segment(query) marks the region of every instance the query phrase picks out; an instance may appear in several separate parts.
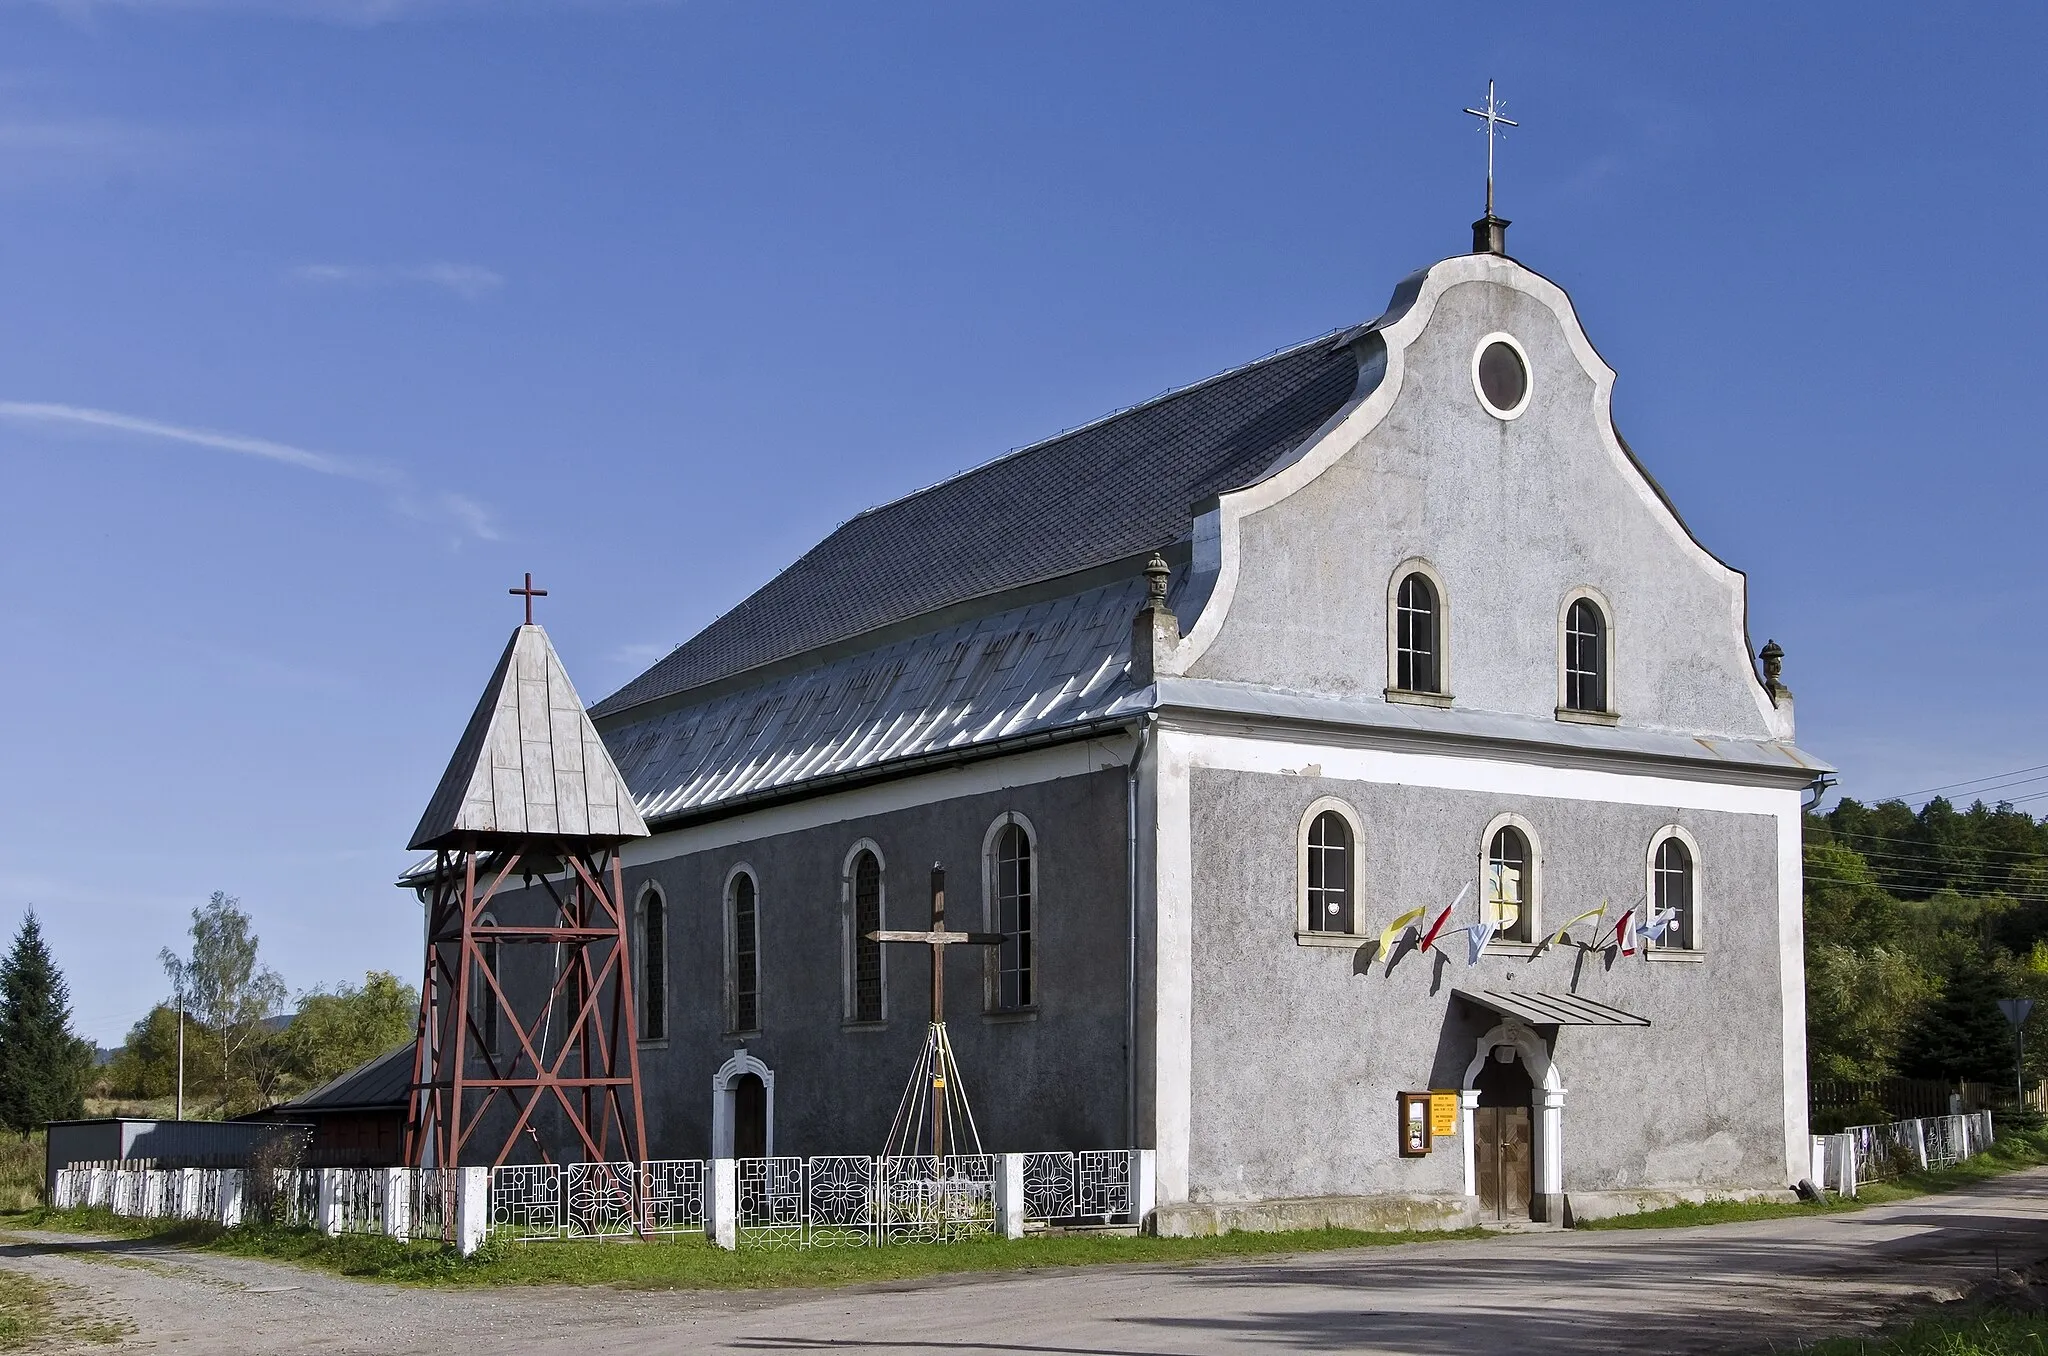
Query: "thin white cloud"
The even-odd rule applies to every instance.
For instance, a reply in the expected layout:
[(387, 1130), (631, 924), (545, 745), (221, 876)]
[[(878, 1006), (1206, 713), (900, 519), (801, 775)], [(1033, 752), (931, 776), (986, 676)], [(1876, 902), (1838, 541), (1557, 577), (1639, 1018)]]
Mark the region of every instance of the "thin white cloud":
[(442, 288), (470, 301), (477, 301), (501, 289), (506, 281), (501, 274), (479, 265), (437, 262), (411, 266), (351, 265), (322, 263), (302, 265), (291, 270), (291, 275), (300, 281), (317, 284), (365, 287), (418, 284)]
[(566, 9), (595, 11), (666, 6), (680, 0), (504, 0), (12, 0), (15, 5), (29, 4), (56, 11), (77, 22), (88, 23), (102, 13), (173, 14), (191, 12), (238, 12), (273, 17), (366, 26), (453, 13), (527, 12)]
[(55, 403), (0, 401), (0, 419), (49, 427), (96, 430), (177, 443), (261, 459), (313, 473), (357, 481), (386, 490), (398, 510), (417, 518), (441, 517), (452, 520), (468, 534), (483, 541), (502, 539), (488, 510), (480, 503), (458, 494), (443, 494), (432, 500), (439, 512), (428, 513), (407, 475), (398, 469), (348, 459), (267, 439), (179, 425), (103, 410)]

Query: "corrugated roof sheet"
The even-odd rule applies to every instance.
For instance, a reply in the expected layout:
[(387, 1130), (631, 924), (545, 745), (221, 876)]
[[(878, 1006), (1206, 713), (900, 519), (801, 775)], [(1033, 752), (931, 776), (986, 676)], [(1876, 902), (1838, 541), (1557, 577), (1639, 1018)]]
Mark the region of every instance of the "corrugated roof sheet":
[(1251, 482), (1315, 431), (1354, 391), (1358, 377), (1355, 357), (1326, 336), (1017, 452), (849, 520), (774, 579), (591, 711), (601, 717), (950, 605), (1105, 564), (1168, 545), (1188, 535), (1196, 501)]
[(647, 830), (543, 629), (530, 623), (515, 630), (408, 847), (427, 850), (467, 837), (537, 834), (619, 840), (646, 836)]
[(267, 1114), (369, 1107), (404, 1106), (410, 1091), (415, 1044), (408, 1042), (345, 1073), (316, 1089), (269, 1109)]
[(1476, 992), (1455, 988), (1456, 996), (1505, 1016), (1516, 1017), (1532, 1025), (1620, 1026), (1649, 1027), (1650, 1020), (1575, 994), (1487, 989)]
[(1038, 602), (841, 658), (607, 731), (613, 757), (646, 818), (653, 820), (822, 778), (958, 748), (1052, 731), (1113, 716), (1117, 702), (1131, 693), (1127, 669), (1132, 619), (1145, 595), (1145, 579), (1136, 577), (1060, 598)]

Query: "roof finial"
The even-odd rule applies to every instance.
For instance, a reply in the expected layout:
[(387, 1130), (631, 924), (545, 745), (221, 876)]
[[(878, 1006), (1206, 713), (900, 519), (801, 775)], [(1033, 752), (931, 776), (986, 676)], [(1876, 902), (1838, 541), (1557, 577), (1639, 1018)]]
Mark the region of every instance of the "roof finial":
[(1171, 569), (1161, 554), (1155, 552), (1149, 558), (1144, 569), (1148, 584), (1148, 606), (1155, 608), (1165, 608)]
[(1481, 129), (1487, 137), (1487, 163), (1485, 215), (1474, 224), (1474, 252), (1505, 255), (1505, 228), (1511, 223), (1496, 216), (1494, 210), (1494, 159), (1495, 139), (1499, 128), (1520, 126), (1517, 122), (1504, 116), (1506, 106), (1496, 98), (1494, 81), (1489, 78), (1487, 99), (1484, 108), (1467, 107), (1463, 111), (1482, 120)]
[(525, 601), (525, 625), (533, 626), (533, 601), (535, 597), (547, 596), (547, 590), (533, 588), (531, 572), (526, 572), (524, 576), (524, 586), (509, 589), (508, 593), (515, 596), (524, 595)]

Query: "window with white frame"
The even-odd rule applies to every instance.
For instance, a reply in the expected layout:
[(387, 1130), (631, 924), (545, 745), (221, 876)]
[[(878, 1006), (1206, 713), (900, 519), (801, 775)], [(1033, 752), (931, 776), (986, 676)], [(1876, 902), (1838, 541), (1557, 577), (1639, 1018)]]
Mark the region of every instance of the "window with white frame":
[(1671, 921), (1660, 936), (1649, 939), (1649, 946), (1658, 951), (1681, 952), (1698, 950), (1699, 937), (1697, 864), (1693, 847), (1676, 829), (1670, 829), (1655, 841), (1652, 851), (1650, 893), (1653, 917), (1669, 913)]
[(1400, 691), (1434, 694), (1442, 692), (1440, 653), (1440, 608), (1437, 588), (1427, 575), (1417, 571), (1406, 575), (1398, 585), (1395, 610), (1395, 669), (1393, 686)]
[(728, 884), (728, 990), (729, 998), (728, 1029), (734, 1033), (760, 1030), (759, 997), (759, 904), (757, 883), (750, 870), (740, 869), (734, 872)]
[(1529, 834), (1516, 824), (1502, 824), (1493, 831), (1488, 844), (1484, 877), (1484, 921), (1498, 924), (1494, 940), (1513, 943), (1532, 943), (1536, 935), (1536, 863)]
[(1569, 712), (1604, 713), (1609, 710), (1608, 643), (1608, 621), (1599, 604), (1588, 596), (1572, 600), (1566, 611), (1563, 636), (1563, 707)]
[(1354, 933), (1354, 867), (1355, 845), (1350, 823), (1334, 808), (1317, 812), (1310, 823), (1306, 844), (1305, 929), (1315, 933), (1350, 934)]
[(876, 1024), (883, 1020), (883, 945), (868, 935), (883, 928), (882, 865), (875, 850), (863, 846), (854, 852), (846, 877), (849, 929), (849, 949), (848, 1020)]
[(1004, 941), (993, 949), (989, 1004), (993, 1011), (1023, 1011), (1036, 1005), (1038, 974), (1036, 947), (1037, 906), (1035, 840), (1021, 816), (1011, 813), (996, 822), (986, 848), (987, 910), (990, 931), (1004, 935)]
[(666, 963), (666, 912), (664, 896), (658, 888), (650, 885), (640, 898), (639, 1037), (647, 1042), (666, 1039), (667, 982)]

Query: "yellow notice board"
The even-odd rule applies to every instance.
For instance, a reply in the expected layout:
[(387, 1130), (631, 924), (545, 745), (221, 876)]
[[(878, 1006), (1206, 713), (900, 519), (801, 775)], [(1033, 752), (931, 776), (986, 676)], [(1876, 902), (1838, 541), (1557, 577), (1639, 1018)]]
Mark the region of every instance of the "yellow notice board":
[(1432, 1137), (1449, 1137), (1457, 1134), (1459, 1118), (1460, 1101), (1458, 1092), (1432, 1090), (1429, 1095), (1429, 1112), (1431, 1133)]

